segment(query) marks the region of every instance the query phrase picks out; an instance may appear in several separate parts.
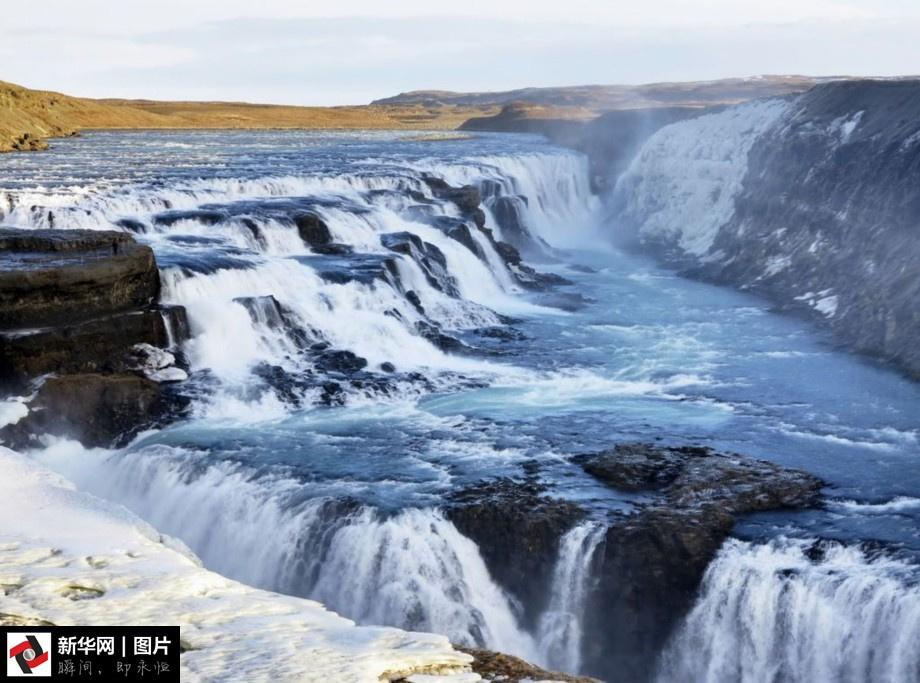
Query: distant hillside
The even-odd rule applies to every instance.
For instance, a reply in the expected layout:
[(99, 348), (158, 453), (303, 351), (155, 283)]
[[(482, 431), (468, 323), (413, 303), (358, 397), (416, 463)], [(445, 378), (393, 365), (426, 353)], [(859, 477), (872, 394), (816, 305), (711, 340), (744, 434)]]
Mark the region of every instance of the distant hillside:
[(97, 101), (71, 97), (54, 92), (31, 90), (12, 84), (0, 81), (0, 151), (40, 149), (45, 148), (45, 138), (73, 135), (82, 127), (155, 127), (164, 124), (161, 116), (124, 106), (117, 107)]
[(495, 114), (500, 108), (458, 105), (424, 105), (420, 104), (331, 107), (306, 107), (218, 102), (163, 102), (144, 100), (98, 100), (74, 97), (54, 92), (33, 90), (0, 81), (0, 151), (34, 150), (46, 148), (46, 138), (69, 136), (86, 129), (228, 129), (271, 129), (278, 128), (301, 129), (455, 129), (471, 117)]
[(755, 98), (802, 92), (816, 84), (835, 79), (790, 75), (780, 76), (763, 76), (692, 82), (671, 82), (640, 85), (592, 85), (559, 87), (527, 88), (498, 92), (463, 93), (433, 90), (407, 92), (396, 96), (373, 101), (374, 105), (395, 105), (422, 104), (430, 106), (447, 105), (474, 106), (499, 106), (515, 102), (522, 102), (553, 107), (582, 107), (596, 112), (613, 110), (673, 106), (708, 106), (718, 104), (731, 104)]

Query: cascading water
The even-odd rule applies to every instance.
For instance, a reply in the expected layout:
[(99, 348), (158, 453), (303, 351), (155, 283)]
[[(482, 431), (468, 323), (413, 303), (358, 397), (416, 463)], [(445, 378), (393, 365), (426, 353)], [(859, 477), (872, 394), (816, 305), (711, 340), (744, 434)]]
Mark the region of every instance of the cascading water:
[[(612, 441), (692, 441), (808, 469), (827, 481), (846, 504), (815, 512), (807, 521), (815, 535), (915, 543), (917, 479), (916, 388), (822, 345), (804, 324), (774, 315), (757, 299), (687, 281), (627, 254), (602, 252), (591, 224), (597, 212), (584, 158), (525, 136), (485, 136), (467, 141), (430, 143), (373, 134), (95, 134), (61, 142), (41, 157), (17, 156), (0, 196), (0, 221), (24, 227), (125, 229), (154, 248), (161, 270), (163, 301), (187, 308), (192, 337), (174, 351), (189, 364), (190, 380), (173, 388), (193, 399), (190, 417), (115, 451), (89, 451), (59, 442), (33, 455), (86, 489), (134, 510), (162, 531), (181, 538), (213, 569), (258, 586), (315, 598), (357, 620), (444, 632), (459, 642), (485, 645), (558, 668), (579, 669), (582, 645), (603, 643), (604, 633), (585, 633), (580, 622), (604, 526), (584, 523), (563, 536), (549, 604), (533, 634), (523, 628), (522, 607), (492, 579), (477, 547), (448, 520), (450, 496), (486, 480), (538, 480), (555, 496), (577, 502), (598, 519), (612, 509), (629, 511), (633, 501), (597, 483), (569, 456), (607, 449)], [(740, 610), (720, 613), (712, 606), (753, 589), (801, 632), (808, 654), (779, 672), (795, 682), (867, 670), (874, 680), (915, 681), (908, 647), (883, 662), (878, 653), (901, 645), (894, 631), (915, 635), (916, 568), (883, 559), (832, 562), (833, 553), (860, 552), (841, 546), (816, 564), (793, 545), (728, 545), (708, 576), (703, 596), (670, 648), (662, 680), (762, 680), (746, 662), (766, 665), (765, 644), (790, 661), (796, 651), (780, 631), (753, 640), (757, 603), (733, 600)], [(522, 223), (525, 258), (565, 257), (545, 267), (576, 283), (551, 292), (531, 292), (514, 253), (494, 240), (512, 237)], [(485, 223), (436, 191), (437, 180), (480, 187)], [(857, 637), (865, 664), (847, 670), (836, 653)], [(317, 219), (329, 229), (312, 244), (299, 231), (315, 230)], [(862, 623), (867, 610), (876, 618), (871, 633)], [(21, 402), (2, 410), (20, 420)], [(590, 253), (555, 251), (588, 244)], [(111, 139), (119, 140), (118, 155), (106, 154)], [(564, 293), (565, 309), (546, 307)], [(833, 612), (839, 628), (817, 616)], [(809, 599), (789, 604), (795, 590)], [(803, 523), (790, 514), (780, 524)]]
[[(434, 508), (411, 508), (387, 514), (352, 500), (305, 496), (304, 484), (294, 472), (266, 474), (244, 463), (210, 462), (206, 454), (181, 448), (152, 447), (126, 454), (113, 454), (103, 451), (81, 452), (76, 444), (64, 442), (43, 452), (40, 457), (84, 489), (125, 504), (165, 532), (182, 538), (209, 567), (249, 584), (314, 599), (362, 623), (392, 625), (408, 629), (449, 634), (455, 642), (511, 651), (538, 663), (544, 661), (543, 647), (552, 642), (553, 634), (544, 634), (540, 646), (519, 624), (507, 595), (493, 582), (474, 542), (463, 536)], [(569, 605), (573, 596), (565, 595), (559, 605)]]
[(701, 683), (746, 683), (836, 681), (847, 683), (920, 681), (920, 588), (917, 584), (916, 566), (882, 555), (873, 558), (861, 548), (833, 543), (822, 545), (800, 540), (778, 540), (760, 545), (734, 540), (728, 542), (707, 571), (699, 598), (663, 655), (658, 682), (697, 681)]
[[(101, 180), (88, 192), (70, 187), (4, 194), (2, 221), (28, 228), (55, 227), (129, 230), (154, 248), (161, 269), (162, 303), (186, 308), (191, 338), (181, 346), (197, 389), (192, 413), (200, 419), (245, 422), (281, 419), (318, 401), (330, 382), (342, 383), (349, 403), (384, 398), (377, 388), (404, 401), (416, 397), (419, 376), (429, 389), (450, 389), (456, 377), (514, 375), (515, 369), (444, 352), (427, 331), (483, 329), (504, 325), (507, 316), (547, 310), (519, 296), (523, 290), (488, 230), (483, 230), (455, 203), (438, 195), (430, 178), (489, 188), (490, 197), (526, 193), (535, 207), (527, 214), (534, 226), (563, 224), (573, 236), (596, 209), (580, 156), (564, 151), (502, 155), (479, 154), (451, 160), (416, 157), (370, 158), (359, 138), (354, 153), (343, 161), (315, 153), (262, 160), (258, 143), (245, 157), (235, 156), (231, 176), (164, 165), (157, 180), (140, 177), (124, 185)], [(166, 532), (182, 538), (212, 568), (252, 584), (316, 599), (356, 620), (446, 633), (459, 642), (483, 645), (544, 661), (533, 637), (519, 626), (511, 602), (491, 579), (474, 543), (461, 535), (434, 507), (383, 509), (356, 500), (325, 496), (298, 470), (251, 464), (244, 448), (219, 459), (180, 440), (178, 444), (137, 447), (130, 453), (83, 455), (83, 466), (75, 469), (66, 443), (40, 456), (90, 491), (124, 503)], [(354, 355), (333, 357), (367, 376), (355, 383), (342, 382), (340, 367), (321, 367), (325, 348)], [(337, 156), (344, 148), (345, 136), (329, 148)], [(502, 227), (487, 213), (486, 220), (500, 237)], [(124, 178), (135, 173), (125, 156)], [(307, 215), (309, 236), (299, 231)]]
[(551, 600), (546, 612), (542, 615), (538, 630), (539, 647), (550, 667), (561, 671), (578, 672), (581, 668), (582, 623), (589, 591), (593, 556), (598, 545), (603, 538), (607, 526), (593, 522), (586, 522), (576, 526), (564, 535), (561, 541), (559, 555), (553, 574)]
[[(515, 315), (540, 310), (516, 295), (522, 290), (491, 240), (462, 216), (455, 205), (436, 196), (426, 179), (435, 176), (477, 185), (492, 183), (514, 192), (526, 192), (539, 208), (528, 213), (534, 226), (563, 219), (570, 236), (589, 222), (597, 204), (588, 189), (583, 159), (572, 153), (556, 152), (505, 157), (480, 156), (449, 162), (419, 158), (409, 167), (404, 161), (355, 158), (346, 172), (330, 173), (321, 161), (315, 168), (286, 158), (276, 165), (279, 175), (267, 176), (258, 159), (235, 169), (241, 177), (201, 177), (163, 168), (169, 180), (108, 187), (87, 194), (67, 186), (46, 192), (6, 194), (3, 221), (24, 227), (129, 228), (154, 247), (161, 267), (164, 303), (185, 306), (193, 337), (185, 348), (193, 371), (213, 373), (223, 386), (214, 400), (270, 400), (251, 375), (254, 367), (280, 367), (289, 373), (304, 372), (312, 363), (301, 350), (305, 344), (325, 343), (365, 358), (371, 371), (388, 362), (401, 371), (483, 372), (484, 363), (445, 355), (421, 329), (467, 330), (499, 325), (502, 314)], [(386, 238), (407, 234), (431, 247), (456, 291), (446, 289), (423, 270), (434, 262), (419, 263), (418, 256), (388, 248)], [(333, 244), (343, 245), (334, 254), (314, 253), (298, 234), (296, 219), (306, 211), (326, 224)], [(286, 314), (285, 325), (270, 325), (246, 308), (248, 299), (272, 297)], [(458, 227), (472, 242), (458, 241), (445, 227)]]

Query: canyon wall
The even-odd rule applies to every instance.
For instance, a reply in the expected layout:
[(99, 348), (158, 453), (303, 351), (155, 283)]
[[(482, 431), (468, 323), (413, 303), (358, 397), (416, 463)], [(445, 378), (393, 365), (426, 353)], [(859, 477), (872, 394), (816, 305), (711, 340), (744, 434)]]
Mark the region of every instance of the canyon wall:
[(645, 141), (625, 171), (619, 173), (607, 200), (618, 239), (633, 242), (697, 276), (764, 295), (784, 309), (804, 311), (824, 323), (847, 347), (890, 361), (914, 377), (920, 377), (920, 348), (914, 342), (920, 326), (920, 137), (920, 81), (850, 81), (819, 85), (802, 95), (751, 102), (661, 127)]

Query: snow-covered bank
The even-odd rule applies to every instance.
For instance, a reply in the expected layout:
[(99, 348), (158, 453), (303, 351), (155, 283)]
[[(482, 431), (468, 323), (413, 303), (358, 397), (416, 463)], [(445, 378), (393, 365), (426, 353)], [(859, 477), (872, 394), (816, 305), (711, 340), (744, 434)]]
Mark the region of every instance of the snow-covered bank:
[(314, 602), (254, 589), (203, 569), (195, 556), (178, 541), (162, 535), (123, 508), (78, 491), (64, 479), (15, 452), (0, 447), (0, 506), (0, 621), (21, 623), (88, 624), (179, 624), (185, 651), (181, 657), (183, 681), (325, 681), (372, 682), (398, 679), (414, 674), (454, 674), (469, 671), (470, 656), (454, 650), (444, 636), (407, 632), (391, 628), (359, 627)]

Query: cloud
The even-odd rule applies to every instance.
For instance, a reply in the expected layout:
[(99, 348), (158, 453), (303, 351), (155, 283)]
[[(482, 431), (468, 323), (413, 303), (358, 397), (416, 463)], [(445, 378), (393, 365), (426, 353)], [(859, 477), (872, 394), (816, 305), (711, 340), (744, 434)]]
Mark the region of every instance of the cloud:
[[(149, 97), (179, 99), (227, 99), (304, 104), (360, 103), (410, 89), (491, 90), (537, 85), (695, 80), (769, 73), (892, 75), (917, 70), (915, 45), (920, 18), (874, 18), (866, 5), (823, 0), (811, 4), (777, 0), (775, 7), (783, 21), (737, 23), (765, 13), (743, 2), (700, 0), (691, 3), (705, 11), (688, 27), (690, 0), (659, 0), (654, 6), (685, 10), (676, 17), (663, 16), (657, 25), (640, 22), (638, 13), (632, 23), (585, 25), (582, 15), (572, 12), (578, 21), (536, 20), (532, 14), (524, 18), (436, 17), (241, 18), (142, 31), (130, 36), (108, 32), (46, 29), (30, 34), (19, 32), (0, 44), (0, 59), (6, 67), (0, 78), (91, 96)], [(822, 20), (808, 19), (809, 12), (823, 12)], [(573, 8), (585, 4), (580, 0), (570, 0)]]

